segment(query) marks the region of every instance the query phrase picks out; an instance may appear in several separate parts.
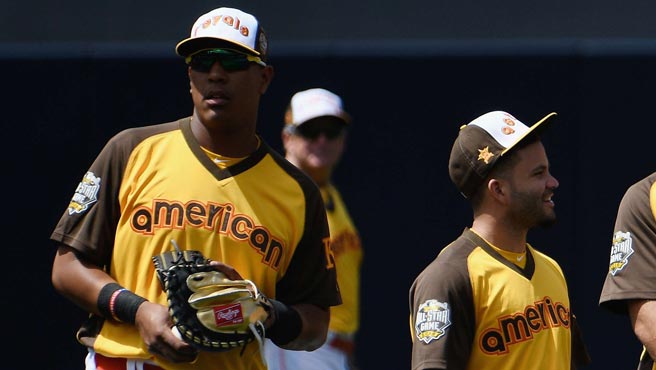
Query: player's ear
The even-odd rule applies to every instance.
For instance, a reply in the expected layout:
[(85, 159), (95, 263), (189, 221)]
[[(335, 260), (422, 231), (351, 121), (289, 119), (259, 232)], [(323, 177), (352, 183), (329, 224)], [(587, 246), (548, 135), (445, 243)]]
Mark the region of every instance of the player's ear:
[(262, 83), (260, 89), (260, 94), (264, 94), (267, 91), (268, 87), (272, 80), (274, 76), (274, 71), (273, 66), (269, 65), (266, 66), (260, 69), (261, 73), (260, 75), (262, 80)]
[(283, 129), (281, 133), (281, 138), (284, 148), (286, 152), (289, 151), (289, 147), (292, 135), (293, 134), (289, 133), (286, 129)]
[(495, 199), (503, 202), (506, 194), (506, 190), (503, 182), (498, 179), (493, 178), (488, 180), (487, 186), (487, 190), (490, 195)]
[(190, 89), (190, 94), (191, 92), (192, 94), (194, 85), (193, 84), (193, 80), (191, 74), (192, 70), (191, 67), (188, 67), (188, 74)]

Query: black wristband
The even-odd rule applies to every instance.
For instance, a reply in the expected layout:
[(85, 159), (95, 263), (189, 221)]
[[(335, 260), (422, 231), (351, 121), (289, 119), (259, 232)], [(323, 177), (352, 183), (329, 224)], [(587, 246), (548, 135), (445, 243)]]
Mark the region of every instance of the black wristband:
[(128, 290), (124, 289), (118, 293), (115, 299), (112, 312), (114, 318), (127, 323), (134, 324), (135, 322), (136, 314), (139, 307), (143, 302), (147, 301), (146, 299)]
[(100, 312), (105, 318), (110, 318), (122, 322), (133, 324), (135, 323), (136, 313), (140, 305), (147, 300), (124, 288), (116, 283), (109, 283), (101, 289), (98, 298), (97, 305)]
[(102, 316), (106, 318), (112, 318), (112, 314), (110, 308), (110, 300), (114, 292), (123, 288), (117, 283), (107, 283), (101, 290), (98, 296), (97, 301), (97, 307)]
[(298, 337), (302, 330), (302, 320), (299, 313), (293, 308), (277, 300), (269, 299), (275, 313), (276, 319), (270, 328), (266, 331), (266, 335), (272, 342), (278, 346), (284, 345), (292, 341)]

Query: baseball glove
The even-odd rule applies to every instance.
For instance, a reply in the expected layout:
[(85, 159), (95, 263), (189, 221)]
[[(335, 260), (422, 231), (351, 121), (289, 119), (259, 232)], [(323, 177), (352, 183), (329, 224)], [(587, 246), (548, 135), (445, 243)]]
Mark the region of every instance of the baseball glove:
[(152, 258), (163, 290), (166, 294), (170, 313), (174, 324), (173, 330), (177, 329), (182, 339), (200, 350), (220, 352), (242, 347), (254, 340), (259, 342), (260, 348), (265, 334), (264, 323), (269, 314), (270, 306), (268, 299), (259, 292), (255, 284), (249, 280), (231, 280), (208, 264), (210, 260), (205, 258), (201, 252), (193, 250), (180, 251), (176, 243), (172, 240), (175, 251), (163, 253)]

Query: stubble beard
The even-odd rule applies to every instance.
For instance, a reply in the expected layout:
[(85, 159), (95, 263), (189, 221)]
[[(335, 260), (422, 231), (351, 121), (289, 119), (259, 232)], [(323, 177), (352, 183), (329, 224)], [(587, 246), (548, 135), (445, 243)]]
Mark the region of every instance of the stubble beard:
[(513, 216), (516, 221), (523, 224), (528, 229), (535, 227), (540, 227), (547, 228), (557, 224), (557, 219), (556, 214), (553, 208), (546, 208), (542, 200), (542, 196), (537, 196), (533, 194), (524, 192), (513, 192), (514, 202), (520, 205), (514, 210)]

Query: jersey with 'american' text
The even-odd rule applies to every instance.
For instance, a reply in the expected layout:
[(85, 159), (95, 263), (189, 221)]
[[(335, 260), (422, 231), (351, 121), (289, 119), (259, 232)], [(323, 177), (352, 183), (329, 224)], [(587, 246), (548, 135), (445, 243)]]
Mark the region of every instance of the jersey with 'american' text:
[(527, 245), (523, 269), (503, 257), (489, 243), (467, 227), (461, 236), (440, 252), (437, 258), (422, 271), (413, 283), (410, 292), (410, 326), (412, 338), (412, 369), (487, 370), (561, 370), (570, 369), (572, 340), (570, 328), (573, 323), (567, 285), (560, 267), (553, 259)]
[[(257, 151), (233, 166), (221, 170), (207, 155), (192, 134), (189, 117), (174, 122), (125, 130), (110, 140), (93, 163), (78, 186), (69, 205), (51, 236), (52, 240), (71, 246), (89, 261), (104, 267), (119, 284), (150, 301), (166, 305), (167, 301), (156, 275), (151, 257), (173, 249), (172, 240), (183, 250), (198, 250), (207, 258), (231, 265), (246, 279), (253, 281), (261, 292), (288, 304), (303, 302), (328, 307), (341, 303), (334, 267), (334, 260), (329, 244), (329, 229), (319, 189), (310, 179), (262, 141)], [(95, 340), (94, 349), (105, 356), (153, 360), (134, 325), (105, 320)], [(225, 352), (201, 352), (194, 364), (173, 364), (154, 358), (158, 365), (166, 369), (221, 369), (225, 370), (264, 369), (255, 340), (241, 354), (241, 348)]]

